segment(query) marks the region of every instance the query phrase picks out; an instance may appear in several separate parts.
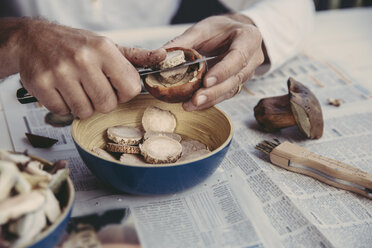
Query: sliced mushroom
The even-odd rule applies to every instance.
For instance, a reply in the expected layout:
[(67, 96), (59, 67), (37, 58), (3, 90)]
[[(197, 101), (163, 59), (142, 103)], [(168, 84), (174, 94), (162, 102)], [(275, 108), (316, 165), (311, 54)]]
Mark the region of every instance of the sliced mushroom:
[(30, 162), (29, 162), (25, 168), (26, 169), (24, 170), (33, 175), (44, 176), (51, 178), (53, 176), (47, 172), (43, 170), (43, 164), (41, 162), (34, 160)]
[(144, 136), (144, 140), (147, 140), (149, 137), (154, 136), (166, 136), (175, 140), (179, 142), (181, 142), (182, 138), (179, 134), (175, 133), (167, 132), (155, 132), (149, 131), (151, 132), (145, 132)]
[(202, 156), (210, 153), (212, 152), (207, 149), (202, 149), (194, 151), (188, 153), (185, 155), (182, 154), (182, 155), (178, 161), (179, 162), (190, 160), (201, 157)]
[(174, 67), (183, 63), (186, 62), (184, 50), (172, 50), (168, 52), (167, 53), (166, 58), (161, 62), (159, 64), (159, 68), (161, 69), (165, 69)]
[(175, 130), (177, 122), (176, 123), (176, 118), (171, 111), (164, 110), (154, 106), (148, 106), (144, 112), (142, 119), (142, 125), (143, 127), (146, 132), (167, 132), (171, 133)]
[[(165, 69), (174, 67), (183, 63), (186, 62), (184, 52), (181, 50), (173, 50), (175, 51), (168, 52), (167, 55), (166, 59), (159, 64), (160, 65), (160, 69)], [(184, 78), (188, 69), (188, 67), (182, 67), (180, 68), (168, 71), (160, 72), (160, 76), (165, 82), (170, 84), (174, 84), (178, 82)]]
[(120, 156), (120, 162), (124, 163), (125, 164), (137, 164), (142, 165), (146, 164), (142, 156), (134, 154), (125, 154), (125, 153)]
[(12, 162), (1, 160), (0, 161), (0, 202), (7, 198), (9, 195), (14, 186), (17, 182), (20, 174), (17, 166)]
[(137, 146), (125, 145), (113, 143), (107, 143), (105, 149), (110, 152), (125, 153), (136, 154), (140, 154), (140, 148)]
[[(52, 178), (47, 176), (36, 175), (32, 175), (28, 173), (24, 172), (22, 172), (22, 177), (30, 184), (32, 188), (39, 187), (44, 188), (48, 187), (49, 184)], [(20, 193), (22, 193), (21, 191)]]
[(11, 224), (9, 228), (12, 233), (17, 234), (19, 238), (12, 244), (12, 247), (23, 247), (34, 239), (43, 229), (47, 225), (46, 218), (44, 212), (42, 208), (37, 210), (29, 213), (21, 217)]
[(45, 198), (38, 190), (31, 191), (31, 192), (14, 196), (0, 202), (0, 226), (6, 223), (10, 220), (16, 219), (23, 215), (28, 213), (33, 212), (42, 207), (45, 202)]
[(197, 140), (189, 139), (185, 139), (180, 142), (182, 146), (182, 156), (184, 156), (188, 154), (199, 150), (203, 150), (208, 149), (206, 145)]
[(12, 162), (18, 164), (18, 163), (25, 164), (31, 160), (30, 157), (27, 156), (21, 153), (11, 153), (5, 150), (0, 150), (0, 160), (3, 160)]
[(103, 149), (98, 147), (96, 147), (92, 149), (93, 152), (99, 156), (106, 159), (112, 160), (116, 160), (115, 157)]
[(137, 127), (133, 127), (129, 126), (120, 125), (118, 126), (111, 127), (107, 129), (107, 134), (108, 138), (116, 143), (128, 145), (135, 145), (139, 144), (142, 139), (143, 133), (141, 129)]
[(46, 216), (50, 223), (54, 223), (60, 215), (61, 214), (61, 210), (59, 204), (59, 203), (54, 194), (50, 189), (45, 189), (45, 191), (43, 192), (45, 195), (46, 201), (44, 205), (44, 211)]
[(57, 194), (58, 193), (61, 186), (63, 182), (64, 182), (67, 180), (69, 173), (69, 169), (67, 166), (67, 168), (59, 170), (54, 174), (53, 173), (52, 179), (49, 184), (48, 186), (51, 191), (55, 194)]
[(273, 132), (286, 127), (297, 125), (300, 131), (308, 138), (312, 139), (321, 137), (323, 133), (323, 119), (321, 107), (319, 102), (313, 93), (306, 87), (292, 78), (287, 81), (289, 94), (288, 95), (266, 98), (261, 99), (255, 107), (254, 110), (255, 117), (260, 126), (267, 132)]
[(144, 157), (145, 161), (148, 163), (156, 164), (167, 163), (171, 163), (176, 162), (181, 155), (182, 151), (182, 147), (180, 143), (173, 139), (165, 136), (154, 136), (147, 139), (144, 143), (140, 145), (141, 153)]

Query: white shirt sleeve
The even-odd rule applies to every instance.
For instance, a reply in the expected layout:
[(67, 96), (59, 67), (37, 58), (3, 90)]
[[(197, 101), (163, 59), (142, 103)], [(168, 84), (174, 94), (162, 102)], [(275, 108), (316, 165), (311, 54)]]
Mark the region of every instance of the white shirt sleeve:
[(314, 15), (314, 6), (312, 0), (263, 0), (257, 2), (248, 9), (240, 13), (247, 15), (253, 21), (260, 31), (270, 60), (270, 66), (260, 70), (260, 74), (271, 72), (280, 66), (286, 61), (297, 53), (301, 48), (304, 42), (311, 33), (313, 27)]

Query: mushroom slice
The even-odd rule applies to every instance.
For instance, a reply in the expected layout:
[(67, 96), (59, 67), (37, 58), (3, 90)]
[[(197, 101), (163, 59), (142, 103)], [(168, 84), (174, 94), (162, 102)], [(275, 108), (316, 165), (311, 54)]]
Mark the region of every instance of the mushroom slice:
[(134, 154), (124, 154), (126, 153), (122, 154), (120, 158), (120, 162), (124, 163), (125, 164), (135, 164), (142, 165), (146, 164), (142, 156)]
[(54, 223), (61, 213), (61, 209), (60, 208), (59, 203), (52, 191), (50, 189), (46, 189), (45, 192), (46, 201), (44, 205), (44, 209), (46, 217), (47, 217), (50, 222), (50, 223)]
[(41, 162), (34, 160), (30, 162), (29, 162), (25, 168), (25, 171), (33, 175), (44, 176), (51, 178), (53, 176), (47, 172), (43, 170), (43, 164)]
[(140, 154), (140, 148), (137, 146), (125, 145), (113, 143), (108, 143), (105, 148), (107, 151), (112, 152), (125, 153), (136, 154)]
[[(46, 176), (34, 175), (30, 175), (30, 174), (25, 172), (21, 172), (22, 176), (29, 184), (32, 188), (39, 187), (46, 188), (50, 182), (52, 178)], [(21, 191), (20, 193), (22, 193)]]
[(23, 173), (19, 173), (19, 175), (17, 181), (15, 185), (15, 190), (19, 193), (27, 193), (31, 191), (32, 187), (32, 186), (29, 182), (23, 175)]
[(58, 193), (61, 186), (63, 182), (64, 182), (67, 180), (69, 173), (69, 168), (64, 168), (66, 169), (61, 169), (56, 172), (52, 177), (52, 179), (49, 184), (48, 187), (54, 194), (56, 194)]
[(8, 197), (12, 189), (17, 182), (20, 175), (18, 168), (13, 162), (5, 161), (1, 161), (0, 159), (0, 202)]
[[(165, 60), (159, 63), (159, 65), (161, 69), (171, 68), (186, 62), (185, 57), (184, 51), (180, 50), (175, 50), (167, 53), (167, 56)], [(173, 70), (160, 72), (160, 76), (166, 83), (173, 84), (178, 82), (184, 78), (187, 72), (188, 68), (189, 67), (180, 67), (182, 68), (175, 69)]]
[(196, 151), (206, 149), (208, 150), (207, 146), (199, 141), (197, 140), (189, 139), (185, 139), (187, 140), (183, 140), (180, 142), (182, 146), (182, 154), (183, 156)]
[(167, 163), (171, 163), (176, 162), (181, 155), (182, 151), (182, 147), (180, 143), (173, 139), (165, 136), (154, 136), (149, 138), (140, 146), (141, 150), (141, 154), (143, 155), (146, 162), (154, 164)]
[(167, 52), (166, 59), (159, 63), (160, 70), (161, 69), (165, 69), (174, 67), (183, 63), (186, 62), (185, 55), (183, 50), (175, 50)]
[(41, 231), (47, 224), (44, 212), (42, 208), (27, 214), (23, 216), (14, 222), (10, 224), (9, 229), (12, 233), (16, 234), (20, 237), (13, 243), (12, 247), (23, 247), (37, 236)]
[(202, 156), (210, 153), (212, 152), (207, 149), (201, 149), (199, 150), (193, 151), (186, 154), (187, 155), (182, 155), (178, 161), (179, 162), (190, 160), (201, 157)]
[(103, 149), (98, 147), (96, 147), (92, 149), (93, 152), (99, 156), (106, 159), (112, 160), (116, 160), (115, 157)]
[(24, 164), (30, 161), (31, 160), (30, 157), (27, 156), (23, 154), (19, 153), (11, 153), (5, 150), (0, 150), (0, 159), (3, 160), (11, 162), (18, 164), (19, 163)]
[(176, 118), (171, 111), (161, 109), (157, 107), (153, 106), (148, 106), (144, 112), (142, 119), (142, 125), (145, 131), (148, 132), (167, 132), (171, 133), (175, 131), (176, 125)]
[(107, 134), (108, 138), (116, 143), (128, 145), (135, 145), (139, 144), (142, 139), (143, 135), (143, 131), (140, 128), (136, 127), (126, 126), (122, 125), (118, 125), (118, 126), (111, 127), (107, 129)]
[(160, 72), (160, 75), (165, 82), (169, 84), (174, 84), (182, 80), (185, 76), (187, 72), (188, 68), (186, 65), (185, 67), (181, 67), (177, 69), (172, 69), (174, 70)]
[(36, 211), (38, 209), (45, 203), (45, 198), (38, 190), (34, 190), (28, 193), (20, 194), (9, 198), (1, 202), (0, 203), (0, 226), (6, 223), (10, 220), (16, 219), (25, 214)]
[(144, 140), (147, 140), (149, 137), (154, 136), (166, 136), (175, 140), (179, 142), (181, 142), (182, 138), (179, 134), (175, 133), (165, 132), (155, 132), (149, 131), (151, 132), (145, 132), (144, 136)]

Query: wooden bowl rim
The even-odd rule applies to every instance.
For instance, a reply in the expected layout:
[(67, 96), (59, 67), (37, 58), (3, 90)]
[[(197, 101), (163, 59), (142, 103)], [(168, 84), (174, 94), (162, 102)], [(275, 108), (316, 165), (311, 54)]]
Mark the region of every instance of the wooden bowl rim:
[[(125, 167), (127, 166), (131, 167), (148, 168), (160, 168), (177, 166), (189, 164), (199, 161), (203, 160), (206, 158), (213, 156), (222, 150), (231, 142), (234, 132), (234, 127), (232, 121), (224, 111), (215, 106), (213, 106), (209, 109), (213, 108), (222, 115), (226, 119), (228, 124), (230, 128), (229, 135), (225, 141), (217, 148), (210, 153), (201, 156), (197, 158), (192, 159), (179, 162), (172, 163), (166, 164), (159, 164), (143, 165), (132, 163), (128, 163), (124, 164), (119, 161), (116, 161), (100, 157), (93, 152), (83, 147), (80, 143), (76, 138), (76, 133), (75, 135), (77, 125), (82, 121), (79, 119), (75, 118), (71, 126), (71, 131), (72, 137), (74, 141), (81, 149), (99, 159), (101, 159), (114, 164)], [(143, 97), (150, 94), (146, 93), (142, 94), (142, 93), (136, 97)]]

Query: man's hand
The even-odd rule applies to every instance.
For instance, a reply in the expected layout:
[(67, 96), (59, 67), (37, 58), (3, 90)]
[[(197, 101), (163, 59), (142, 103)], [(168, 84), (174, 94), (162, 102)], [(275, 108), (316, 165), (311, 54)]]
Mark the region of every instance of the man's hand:
[(181, 35), (166, 44), (165, 48), (181, 46), (180, 47), (194, 48), (202, 54), (208, 56), (219, 55), (219, 60), (206, 74), (203, 83), (205, 87), (198, 90), (190, 101), (183, 104), (185, 110), (190, 111), (208, 108), (224, 100), (232, 97), (237, 93), (239, 86), (253, 76), (255, 70), (264, 60), (264, 55), (262, 45), (262, 38), (259, 31), (248, 17), (237, 14), (232, 15), (216, 16), (207, 18), (192, 26)]
[(75, 29), (50, 23), (42, 20), (25, 20), (20, 24), (21, 30), (13, 41), (17, 42), (14, 59), (18, 59), (15, 72), (19, 72), (24, 86), (30, 94), (34, 96), (47, 108), (51, 111), (62, 115), (71, 112), (81, 118), (88, 118), (95, 110), (106, 113), (114, 109), (119, 102), (129, 101), (141, 91), (140, 77), (133, 65), (147, 66), (158, 63), (165, 58), (166, 54), (164, 48), (152, 51), (135, 48), (118, 47), (109, 39), (85, 30)]

